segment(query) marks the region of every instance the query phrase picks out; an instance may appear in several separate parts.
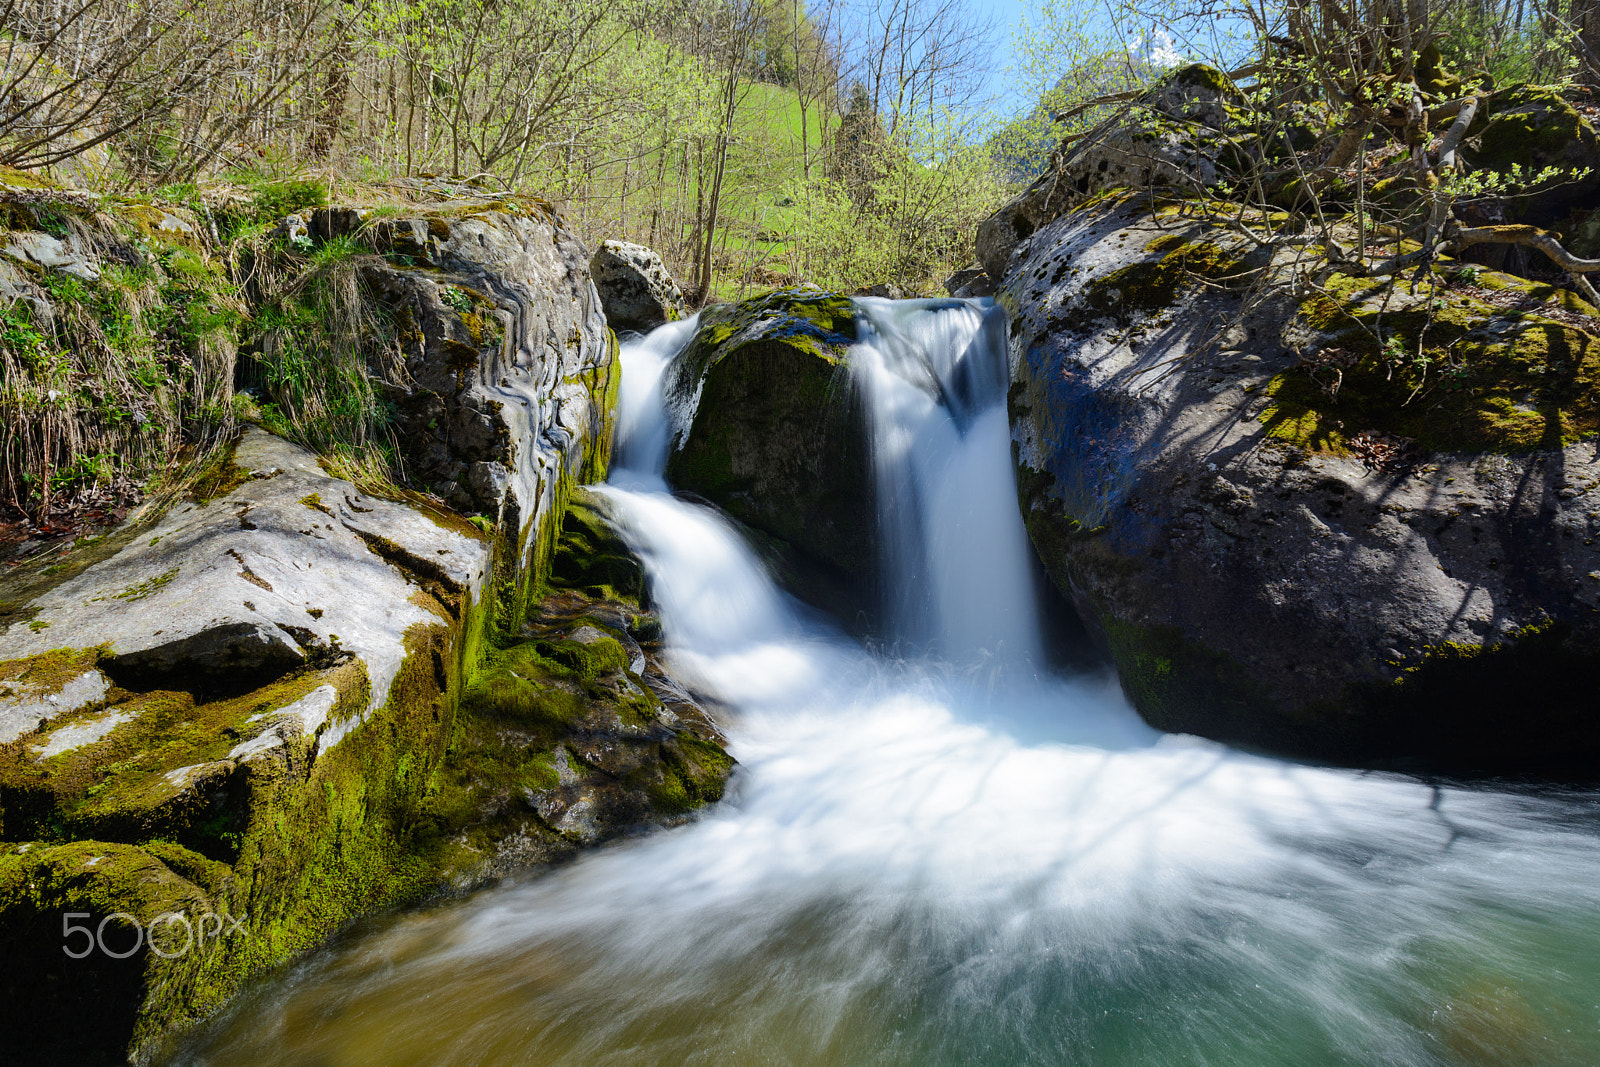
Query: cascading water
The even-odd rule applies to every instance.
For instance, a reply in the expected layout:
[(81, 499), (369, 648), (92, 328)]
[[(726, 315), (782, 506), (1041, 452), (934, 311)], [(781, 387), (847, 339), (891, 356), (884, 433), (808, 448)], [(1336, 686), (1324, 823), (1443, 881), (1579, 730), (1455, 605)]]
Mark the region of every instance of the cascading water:
[(885, 660), (806, 620), (716, 513), (674, 500), (659, 477), (669, 425), (649, 382), (693, 326), (625, 346), (622, 469), (608, 491), (649, 571), (677, 669), (739, 709), (731, 737), (742, 768), (731, 796), (691, 825), (606, 849), (553, 874), (390, 922), (253, 993), (179, 1062), (198, 1064), (1190, 1064), (1576, 1064), (1600, 1061), (1600, 807), (1592, 796), (1466, 790), (1264, 759), (1143, 727), (1108, 680), (1041, 678), (1025, 552), (1012, 494), (992, 330), (979, 307), (863, 302), (869, 328), (855, 359), (873, 408), (892, 574), (920, 586), (894, 617), (927, 626), (902, 636), (943, 656)]
[(984, 652), (1015, 660), (1040, 660), (1038, 611), (1028, 559), (1029, 547), (1017, 508), (1004, 397), (1006, 358), (1003, 316), (997, 308), (983, 310), (968, 302), (861, 300), (864, 340), (857, 345), (851, 362), (868, 401), (884, 567), (891, 598), (889, 616), (894, 636), (953, 659)]

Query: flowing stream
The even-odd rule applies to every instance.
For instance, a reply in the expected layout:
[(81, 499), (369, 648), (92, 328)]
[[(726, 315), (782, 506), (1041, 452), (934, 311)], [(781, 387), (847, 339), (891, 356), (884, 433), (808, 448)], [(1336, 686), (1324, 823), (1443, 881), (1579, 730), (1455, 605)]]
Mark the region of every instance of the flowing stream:
[(561, 870), (447, 905), (385, 919), (250, 993), (176, 1061), (194, 1065), (999, 1064), (1600, 1064), (1600, 806), (1592, 794), (1438, 788), (1411, 778), (1289, 764), (1146, 728), (1107, 676), (1055, 677), (1043, 668), (1038, 610), (1010, 468), (1002, 323), (975, 303), (862, 300), (865, 333), (852, 362), (871, 415), (896, 656), (871, 653), (791, 601), (717, 512), (674, 499), (660, 475), (674, 425), (659, 396), (662, 370), (695, 329), (691, 319), (625, 345), (619, 466), (607, 492), (647, 567), (677, 672), (738, 710), (728, 729), (740, 767), (728, 797), (690, 825), (604, 848)]

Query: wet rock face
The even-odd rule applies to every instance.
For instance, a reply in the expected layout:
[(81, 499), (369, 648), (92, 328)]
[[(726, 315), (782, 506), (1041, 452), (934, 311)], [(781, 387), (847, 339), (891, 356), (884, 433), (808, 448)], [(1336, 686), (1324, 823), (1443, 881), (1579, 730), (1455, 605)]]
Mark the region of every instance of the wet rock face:
[(667, 477), (675, 487), (703, 496), (755, 532), (758, 548), (775, 564), (781, 580), (801, 596), (848, 619), (870, 608), (877, 564), (873, 486), (865, 413), (846, 366), (848, 345), (855, 339), (854, 307), (849, 298), (812, 290), (790, 290), (703, 312), (699, 335), (674, 367), (667, 388), (671, 404), (685, 416), (667, 463)]
[(608, 322), (616, 332), (630, 331), (644, 333), (683, 316), (683, 298), (678, 287), (658, 255), (646, 247), (621, 241), (609, 240), (601, 243), (589, 264)]
[(609, 524), (603, 499), (580, 490), (565, 517), (547, 593), (518, 634), (486, 654), (484, 665), (464, 697), (452, 751), (441, 771), (441, 791), (430, 806), (431, 832), (448, 844), (450, 876), (461, 885), (479, 882), (531, 864), (555, 862), (609, 838), (684, 821), (693, 809), (720, 798), (734, 764), (706, 704), (671, 677), (662, 660), (662, 632), (658, 618), (646, 609), (640, 564)]
[[(1325, 296), (1282, 294), (1242, 312), (1238, 279), (1276, 266), (1228, 236), (1128, 202), (1092, 204), (1048, 224), (1013, 264), (998, 298), (1013, 311), (1011, 412), (1024, 519), (1049, 573), (1116, 661), (1127, 695), (1151, 724), (1295, 755), (1393, 767), (1487, 773), (1526, 771), (1592, 777), (1600, 763), (1600, 700), (1589, 681), (1600, 661), (1600, 464), (1595, 460), (1600, 342), (1586, 330), (1587, 311), (1551, 290), (1486, 272), (1471, 287), (1388, 291), (1375, 280), (1329, 277)], [(1403, 345), (1360, 347), (1380, 305), (1383, 329)], [(1447, 348), (1458, 356), (1454, 377), (1432, 362)], [(1395, 348), (1419, 345), (1429, 361), (1395, 357)]]

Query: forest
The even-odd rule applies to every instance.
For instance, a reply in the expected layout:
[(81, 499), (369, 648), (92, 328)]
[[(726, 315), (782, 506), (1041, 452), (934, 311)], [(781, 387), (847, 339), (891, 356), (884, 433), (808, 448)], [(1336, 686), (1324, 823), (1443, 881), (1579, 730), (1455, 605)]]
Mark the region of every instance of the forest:
[(1178, 62), (1205, 61), (1227, 71), (1257, 66), (1315, 87), (1298, 91), (1306, 122), (1350, 131), (1347, 115), (1376, 111), (1399, 85), (1434, 76), (1485, 85), (1531, 82), (1573, 89), (1593, 82), (1600, 21), (1590, 0), (1300, 3), (1042, 0), (1019, 25), (999, 26), (983, 5), (957, 0), (324, 0), (5, 0), (0, 21), (7, 29), (0, 81), (0, 162), (96, 190), (196, 202), (243, 195), (274, 209), (403, 189), (423, 176), (451, 176), (551, 200), (589, 243), (616, 236), (655, 248), (698, 301), (799, 281), (847, 289), (888, 282), (907, 292), (936, 292), (944, 274), (968, 261), (972, 227), (1045, 164), (1063, 136), (1084, 131)]

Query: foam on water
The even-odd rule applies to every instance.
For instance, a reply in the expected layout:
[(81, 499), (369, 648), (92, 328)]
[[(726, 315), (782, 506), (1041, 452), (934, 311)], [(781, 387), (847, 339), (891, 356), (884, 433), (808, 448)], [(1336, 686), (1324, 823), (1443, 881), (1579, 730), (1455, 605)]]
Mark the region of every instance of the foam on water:
[[(606, 490), (647, 567), (677, 670), (739, 708), (731, 739), (741, 766), (729, 797), (691, 825), (603, 850), (555, 873), (391, 922), (254, 993), (180, 1062), (212, 1064), (1082, 1064), (1589, 1063), (1600, 1061), (1600, 820), (1593, 797), (1438, 788), (1412, 779), (1290, 764), (1148, 729), (1107, 677), (1055, 678), (1037, 672), (1038, 626), (1011, 482), (1001, 393), (983, 365), (998, 350), (982, 307), (872, 304), (857, 362), (875, 419), (881, 490), (910, 495), (884, 515), (895, 553), (916, 539), (926, 596), (899, 601), (900, 616), (941, 658), (880, 659), (796, 608), (719, 514), (674, 499), (659, 478), (667, 421), (652, 393), (667, 345), (660, 333), (624, 347), (624, 473)], [(982, 581), (944, 573), (980, 569)]]

